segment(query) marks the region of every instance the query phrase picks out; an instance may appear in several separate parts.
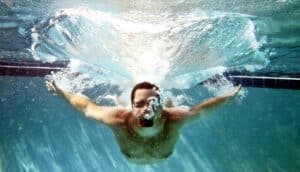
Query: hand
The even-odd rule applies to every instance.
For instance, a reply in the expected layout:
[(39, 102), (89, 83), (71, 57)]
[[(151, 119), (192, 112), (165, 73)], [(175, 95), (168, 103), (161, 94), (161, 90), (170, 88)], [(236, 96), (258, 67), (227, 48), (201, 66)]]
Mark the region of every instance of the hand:
[(241, 90), (241, 84), (239, 84), (236, 88), (235, 86), (235, 90), (229, 94), (232, 98), (234, 96)]
[(241, 84), (240, 84), (236, 87), (234, 88), (236, 89), (231, 92), (224, 95), (226, 97), (232, 97), (236, 95), (237, 95), (237, 94), (241, 89)]
[(59, 92), (60, 89), (59, 89), (53, 80), (51, 81), (46, 81), (46, 85), (49, 91), (52, 91), (56, 93)]

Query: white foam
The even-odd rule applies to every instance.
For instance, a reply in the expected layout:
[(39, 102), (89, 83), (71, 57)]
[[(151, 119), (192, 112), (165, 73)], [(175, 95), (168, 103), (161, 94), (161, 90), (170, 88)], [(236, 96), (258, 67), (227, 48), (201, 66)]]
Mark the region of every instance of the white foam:
[[(71, 57), (78, 60), (77, 62), (71, 59), (70, 72), (81, 70), (84, 77), (94, 84), (99, 83), (94, 81), (97, 76), (102, 72), (101, 82), (118, 83), (119, 77), (127, 78), (131, 83), (123, 83), (118, 85), (124, 85), (131, 86), (140, 81), (150, 81), (167, 88), (188, 88), (216, 74), (224, 72), (229, 67), (242, 66), (248, 70), (256, 70), (264, 67), (267, 63), (264, 53), (259, 51), (262, 42), (256, 40), (255, 33), (255, 25), (246, 15), (235, 13), (230, 13), (214, 12), (209, 14), (200, 10), (184, 13), (174, 13), (168, 12), (157, 14), (150, 14), (146, 12), (133, 11), (114, 14), (81, 7), (80, 8), (62, 9), (57, 12), (49, 25), (54, 25), (56, 30), (63, 35), (75, 41), (70, 44), (60, 44), (57, 37), (50, 37)], [(32, 46), (32, 51), (36, 51), (36, 46), (41, 43), (40, 32), (38, 28), (33, 28), (32, 37), (34, 40)], [(74, 25), (68, 26), (63, 25), (58, 19), (63, 16), (68, 16), (65, 20), (69, 20)], [(82, 67), (81, 63), (91, 64), (93, 71), (99, 71), (94, 74), (86, 69), (77, 69)], [(50, 55), (46, 55), (42, 52), (37, 51), (34, 55), (43, 56), (47, 56), (48, 60), (53, 59)], [(73, 35), (72, 26), (76, 27), (75, 31), (79, 30), (80, 34)], [(230, 29), (225, 27), (230, 27), (230, 22), (235, 26)], [(237, 21), (241, 21), (238, 25), (234, 25)], [(225, 34), (216, 34), (219, 32)]]
[[(236, 88), (231, 81), (228, 80), (225, 76), (221, 75), (219, 75), (217, 79), (216, 77), (214, 80), (215, 81), (209, 82), (204, 83), (204, 87), (206, 87), (210, 94), (212, 94), (214, 96), (219, 96), (227, 94), (234, 91)], [(240, 99), (241, 99), (245, 97), (246, 93), (247, 92), (243, 89), (238, 92), (238, 95)]]

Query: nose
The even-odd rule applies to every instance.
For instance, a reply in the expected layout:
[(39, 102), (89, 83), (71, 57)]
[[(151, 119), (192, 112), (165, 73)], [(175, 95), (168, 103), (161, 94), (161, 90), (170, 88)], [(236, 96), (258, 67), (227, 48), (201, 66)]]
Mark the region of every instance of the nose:
[(145, 114), (149, 112), (149, 105), (147, 104), (145, 104), (142, 109), (142, 113)]

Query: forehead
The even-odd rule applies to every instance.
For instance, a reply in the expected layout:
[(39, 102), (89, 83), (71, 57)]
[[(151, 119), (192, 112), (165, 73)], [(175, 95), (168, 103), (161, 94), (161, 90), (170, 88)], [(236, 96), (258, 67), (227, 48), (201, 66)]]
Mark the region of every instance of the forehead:
[(152, 96), (158, 96), (158, 95), (155, 90), (151, 89), (137, 89), (135, 92), (134, 99), (135, 103), (136, 101), (145, 100), (148, 98)]

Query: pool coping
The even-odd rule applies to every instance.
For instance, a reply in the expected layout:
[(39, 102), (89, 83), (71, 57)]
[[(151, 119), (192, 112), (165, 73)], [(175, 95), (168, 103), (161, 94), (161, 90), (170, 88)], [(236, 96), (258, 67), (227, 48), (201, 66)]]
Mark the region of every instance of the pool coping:
[[(242, 84), (243, 87), (251, 87), (268, 88), (291, 89), (296, 89), (300, 90), (300, 75), (294, 75), (290, 76), (286, 75), (282, 76), (271, 74), (274, 76), (268, 76), (268, 74), (252, 75), (248, 72), (237, 72), (234, 71), (230, 72), (226, 72), (221, 76), (224, 76), (235, 84)], [(52, 72), (56, 72), (67, 68), (69, 61), (59, 61), (51, 62), (32, 61), (10, 62), (11, 61), (0, 60), (0, 76), (26, 76), (30, 77), (37, 76), (43, 77), (43, 76), (51, 74)], [(221, 75), (217, 75), (198, 84), (204, 84), (208, 82), (216, 82)]]

